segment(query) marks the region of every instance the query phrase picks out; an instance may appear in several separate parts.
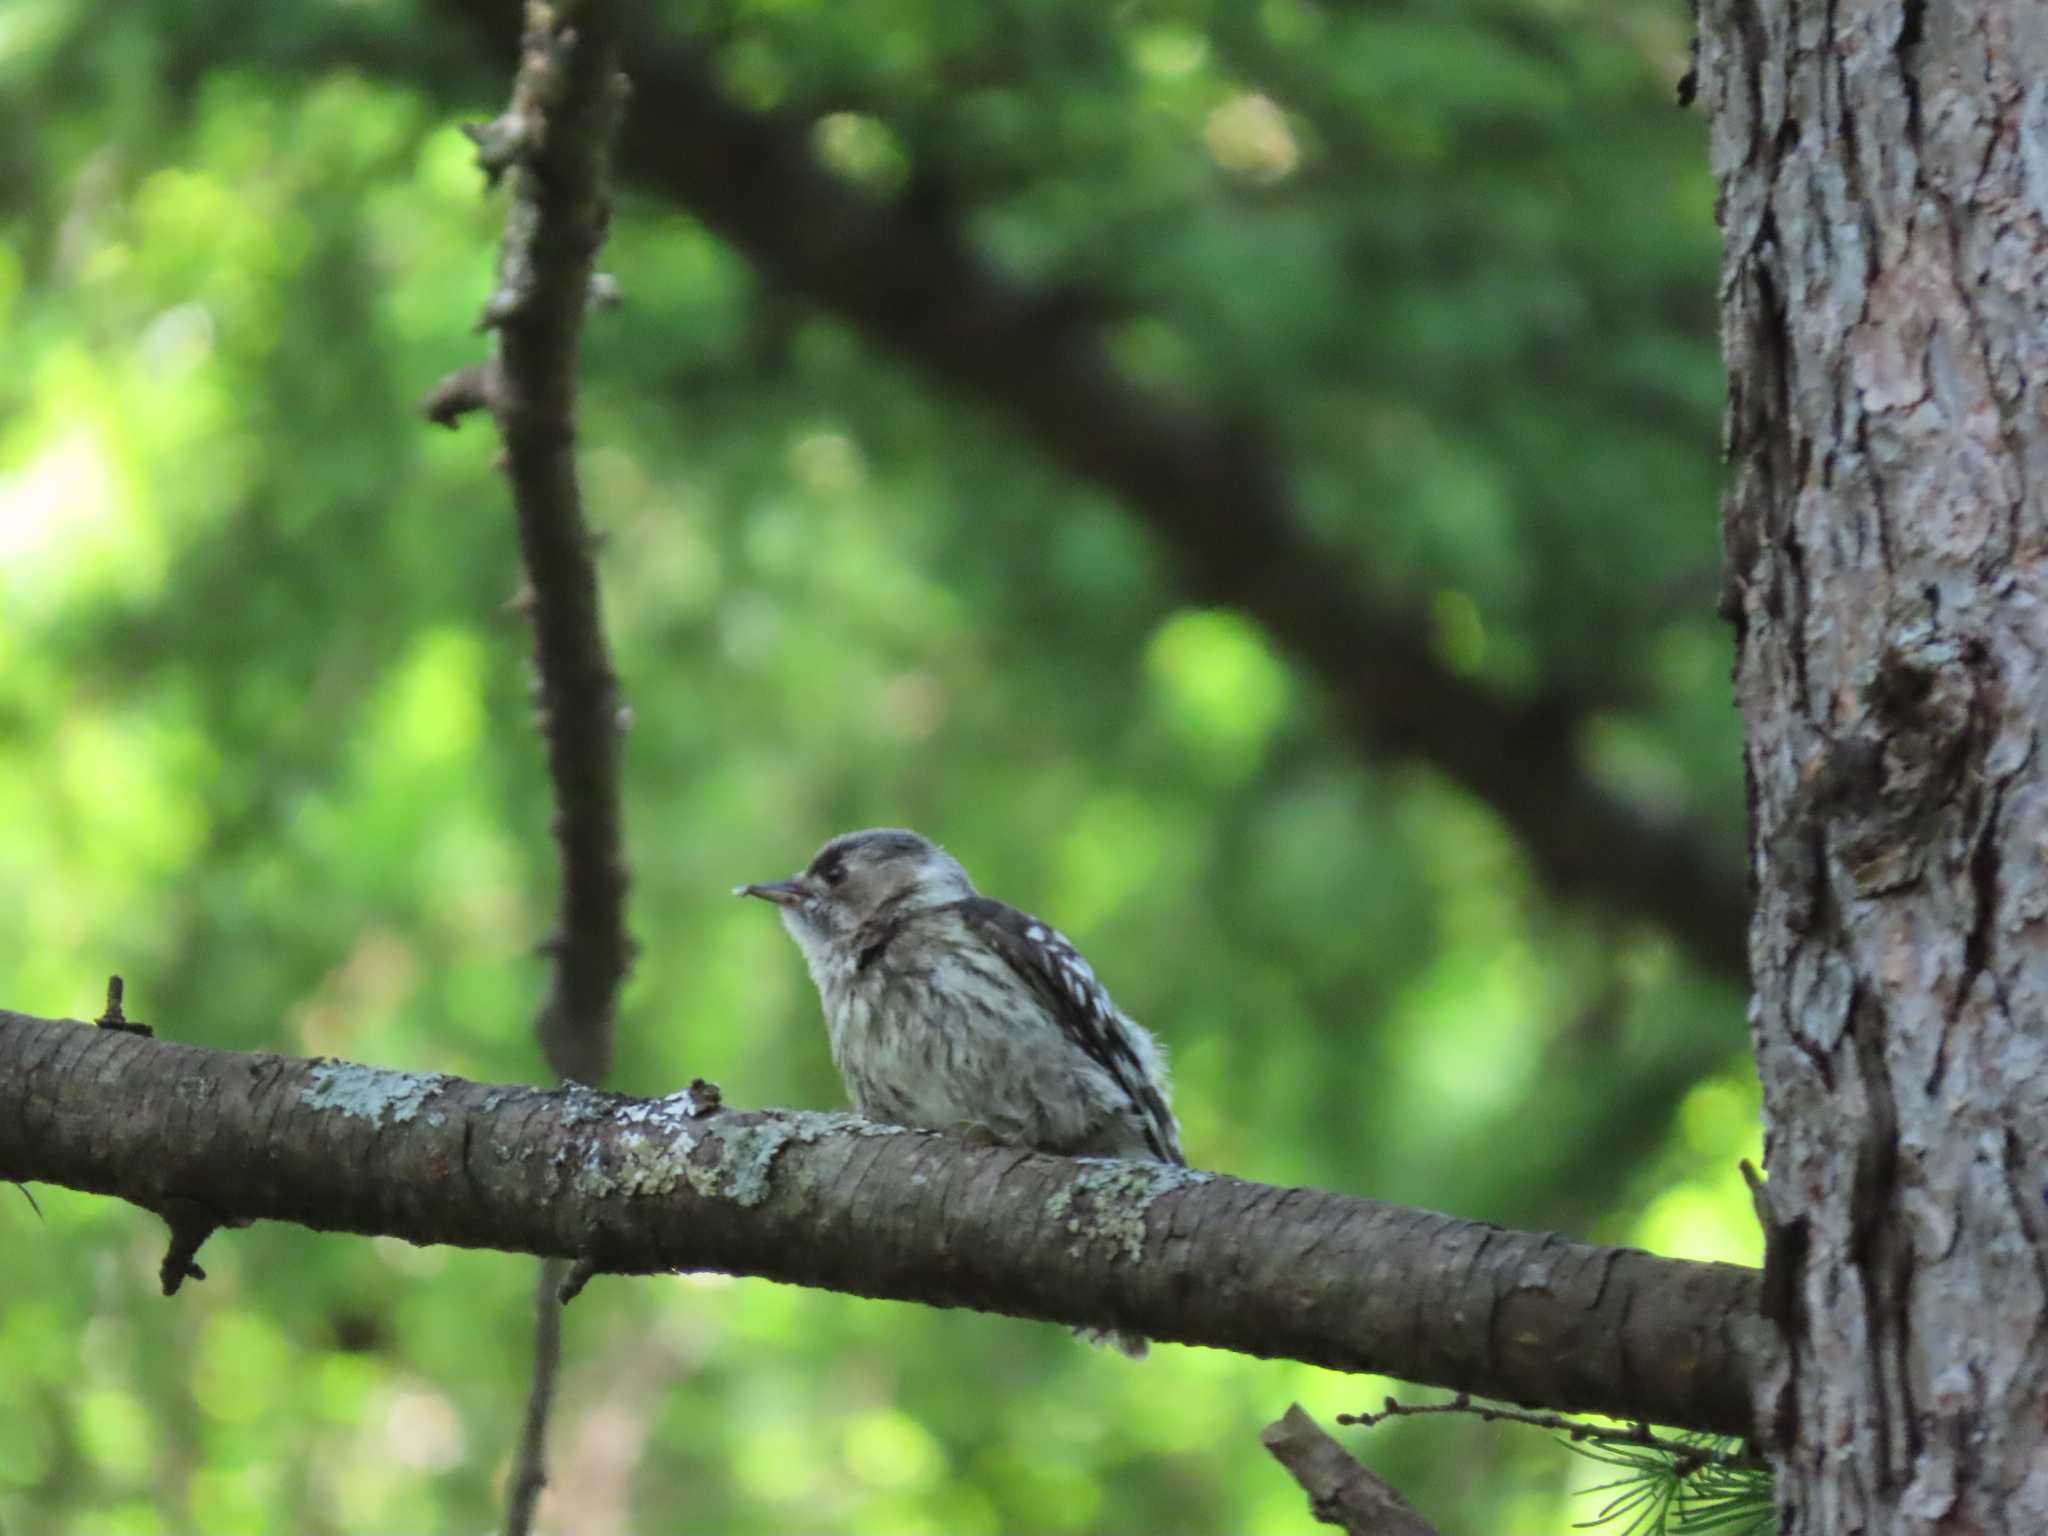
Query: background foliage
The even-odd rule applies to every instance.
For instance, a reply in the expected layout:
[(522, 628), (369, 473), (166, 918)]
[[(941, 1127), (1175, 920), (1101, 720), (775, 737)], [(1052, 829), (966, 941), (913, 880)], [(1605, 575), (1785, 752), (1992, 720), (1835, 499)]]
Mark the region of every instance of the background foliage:
[[(901, 822), (943, 838), (989, 890), (1054, 918), (1171, 1048), (1195, 1162), (1698, 1257), (1756, 1258), (1734, 1164), (1757, 1134), (1739, 997), (1643, 925), (1554, 903), (1491, 812), (1420, 766), (1368, 757), (1247, 619), (1186, 605), (1162, 556), (1124, 510), (1054, 469), (1029, 440), (760, 278), (681, 209), (626, 187), (606, 260), (630, 306), (592, 325), (582, 425), (611, 632), (629, 700), (628, 821), (640, 958), (625, 999), (614, 1087), (656, 1094), (702, 1074), (738, 1103), (838, 1103), (809, 984), (770, 915), (726, 890), (792, 869), (835, 830)], [(90, 1017), (109, 970), (129, 977), (131, 1012), (182, 1039), (523, 1081), (542, 1075), (528, 1025), (554, 883), (547, 790), (529, 720), (515, 549), (487, 432), (426, 429), (412, 403), (442, 371), (470, 360), (499, 220), (456, 124), (496, 110), (507, 77), (465, 21), (425, 5), (13, 0), (0, 13), (0, 974), (8, 1007)], [(1687, 37), (1676, 0), (1168, 3), (672, 0), (659, 25), (701, 43), (742, 102), (813, 115), (819, 155), (881, 192), (942, 171), (970, 237), (1018, 275), (1094, 294), (1132, 378), (1255, 419), (1281, 443), (1317, 531), (1356, 560), (1360, 596), (1421, 600), (1443, 660), (1513, 691), (1548, 680), (1611, 702), (1581, 732), (1594, 771), (1625, 792), (1713, 818), (1739, 857), (1739, 763), (1716, 586), (1715, 248), (1701, 124), (1670, 104)], [(1294, 1397), (1321, 1414), (1375, 1403), (1387, 1384), (1174, 1347), (1138, 1367), (1025, 1323), (691, 1277), (598, 1283), (570, 1310), (551, 1530), (1302, 1532), (1308, 1515), (1255, 1436)], [(529, 1263), (261, 1228), (214, 1239), (206, 1284), (156, 1297), (157, 1225), (128, 1207), (39, 1190), (46, 1221), (0, 1189), (0, 1529), (115, 1533), (480, 1529), (492, 1522), (525, 1381)], [(1369, 1458), (1449, 1530), (1564, 1530), (1574, 1458), (1513, 1431), (1429, 1422), (1374, 1431)]]

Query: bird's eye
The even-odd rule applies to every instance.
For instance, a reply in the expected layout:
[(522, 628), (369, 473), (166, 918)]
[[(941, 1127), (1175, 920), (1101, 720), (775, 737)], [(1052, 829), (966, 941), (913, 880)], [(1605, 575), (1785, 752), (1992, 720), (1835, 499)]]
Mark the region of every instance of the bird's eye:
[(842, 856), (836, 854), (826, 859), (820, 860), (815, 867), (815, 873), (830, 886), (837, 886), (843, 883), (846, 872), (844, 860)]

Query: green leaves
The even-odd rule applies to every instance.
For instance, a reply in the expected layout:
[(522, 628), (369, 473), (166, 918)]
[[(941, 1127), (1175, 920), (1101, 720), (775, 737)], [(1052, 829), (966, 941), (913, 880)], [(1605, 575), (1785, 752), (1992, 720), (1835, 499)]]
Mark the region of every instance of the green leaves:
[(1582, 1498), (1608, 1496), (1597, 1513), (1576, 1527), (1611, 1532), (1611, 1536), (1703, 1536), (1711, 1531), (1729, 1536), (1769, 1536), (1776, 1528), (1773, 1478), (1768, 1467), (1748, 1456), (1739, 1442), (1704, 1434), (1684, 1434), (1674, 1437), (1675, 1451), (1668, 1445), (1648, 1446), (1593, 1439), (1563, 1441), (1574, 1453), (1619, 1471), (1614, 1480), (1580, 1490)]
[[(1742, 1058), (1740, 999), (1685, 969), (1659, 934), (1554, 905), (1498, 817), (1430, 771), (1375, 757), (1258, 627), (1191, 591), (1140, 523), (958, 387), (881, 355), (666, 201), (624, 186), (606, 252), (628, 302), (589, 321), (580, 430), (607, 615), (634, 724), (624, 740), (640, 958), (620, 1023), (620, 1086), (654, 1094), (705, 1075), (741, 1104), (839, 1102), (809, 986), (782, 936), (725, 894), (854, 825), (909, 823), (953, 845), (989, 890), (1058, 922), (1174, 1056), (1191, 1156), (1213, 1166), (1722, 1255), (1749, 1220), (1725, 1136), (1671, 1134), (1694, 1078)], [(527, 1032), (552, 876), (506, 505), (484, 432), (420, 427), (412, 401), (474, 348), (499, 222), (457, 126), (504, 97), (499, 66), (444, 7), (21, 4), (0, 33), (0, 808), (0, 1004), (89, 1015), (110, 968), (201, 1039), (518, 1080), (540, 1075)], [(1682, 7), (1319, 5), (693, 1), (654, 9), (750, 103), (803, 115), (836, 169), (1050, 290), (1046, 327), (1093, 335), (1148, 389), (1244, 418), (1275, 446), (1300, 508), (1368, 604), (1423, 615), (1447, 664), (1500, 689), (1593, 687), (1614, 706), (1580, 748), (1615, 785), (1740, 824), (1739, 763), (1714, 598), (1715, 250), (1700, 124), (1669, 109)], [(1167, 1348), (1134, 1372), (1044, 1328), (745, 1284), (599, 1281), (570, 1314), (562, 1471), (634, 1529), (1297, 1531), (1302, 1513), (1255, 1443), (1272, 1401), (1356, 1393), (1326, 1374)], [(255, 1229), (214, 1238), (207, 1285), (157, 1299), (161, 1236), (96, 1201), (2, 1201), (0, 1520), (11, 1530), (454, 1528), (486, 1525), (521, 1388), (529, 1276), (509, 1261)], [(1548, 1536), (1563, 1523), (1563, 1457), (1398, 1430), (1386, 1472), (1452, 1528)]]

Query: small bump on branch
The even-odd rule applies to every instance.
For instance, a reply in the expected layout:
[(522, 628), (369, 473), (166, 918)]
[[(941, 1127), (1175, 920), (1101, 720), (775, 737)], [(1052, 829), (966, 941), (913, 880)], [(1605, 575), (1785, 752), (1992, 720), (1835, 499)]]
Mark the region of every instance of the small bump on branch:
[(195, 1262), (197, 1252), (212, 1234), (223, 1227), (247, 1227), (249, 1219), (223, 1215), (201, 1200), (179, 1196), (167, 1196), (156, 1203), (155, 1210), (170, 1228), (170, 1240), (159, 1270), (161, 1290), (165, 1297), (175, 1296), (187, 1278), (204, 1282), (207, 1272)]
[(574, 1260), (563, 1279), (557, 1293), (556, 1300), (560, 1306), (566, 1306), (577, 1298), (591, 1279), (601, 1272), (601, 1267), (596, 1257), (585, 1255)]
[(120, 975), (109, 975), (104, 1012), (93, 1022), (100, 1028), (146, 1037), (153, 1037), (153, 1027), (141, 1022), (127, 1019), (123, 1013), (124, 981)]
[(496, 386), (495, 362), (487, 361), (470, 365), (449, 374), (436, 384), (421, 401), (420, 410), (430, 422), (451, 430), (458, 426), (462, 417), (478, 410), (487, 410), (493, 408)]

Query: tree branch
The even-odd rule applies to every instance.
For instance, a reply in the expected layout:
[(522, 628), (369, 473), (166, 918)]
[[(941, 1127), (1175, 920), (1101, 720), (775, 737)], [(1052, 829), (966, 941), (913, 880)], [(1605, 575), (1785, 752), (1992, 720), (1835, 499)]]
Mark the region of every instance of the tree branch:
[(536, 1322), (534, 1356), (517, 1449), (508, 1485), (505, 1529), (514, 1536), (531, 1530), (541, 1495), (549, 1482), (546, 1457), (548, 1423), (560, 1371), (563, 1299), (560, 1292), (567, 1265), (560, 1258), (546, 1258), (537, 1267), (534, 1302)]
[[(563, 1079), (594, 1084), (609, 1071), (617, 996), (631, 957), (623, 910), (627, 879), (621, 833), (619, 736), (624, 721), (601, 625), (596, 571), (574, 463), (576, 374), (581, 326), (608, 220), (607, 160), (626, 85), (617, 71), (619, 18), (611, 0), (529, 0), (510, 104), (497, 119), (471, 131), (488, 180), (507, 179), (510, 201), (495, 290), (483, 314), (498, 335), (493, 359), (445, 378), (422, 406), (429, 419), (452, 428), (466, 409), (490, 407), (505, 448), (534, 628), (538, 715), (554, 789), (562, 890), (549, 988), (535, 1020), (548, 1065)], [(544, 1262), (537, 1281), (535, 1357), (507, 1508), (507, 1536), (530, 1532), (545, 1477), (546, 1426), (559, 1366), (562, 1262)]]
[[(914, 197), (885, 203), (826, 171), (812, 155), (806, 122), (742, 109), (720, 90), (702, 52), (657, 35), (634, 40), (635, 81), (660, 110), (630, 117), (619, 140), (620, 171), (684, 205), (771, 276), (936, 378), (1005, 414), (1067, 468), (1116, 495), (1153, 527), (1201, 599), (1243, 608), (1328, 687), (1366, 749), (1420, 758), (1497, 808), (1555, 888), (1660, 922), (1705, 966), (1740, 984), (1746, 979), (1747, 887), (1738, 857), (1697, 824), (1656, 814), (1605, 791), (1580, 766), (1578, 738), (1592, 704), (1564, 692), (1512, 699), (1449, 671), (1434, 658), (1423, 615), (1373, 611), (1341, 558), (1305, 534), (1284, 465), (1258, 424), (1154, 397), (1119, 372), (1071, 294), (1015, 283), (970, 248), (957, 226)], [(496, 13), (489, 0), (448, 0), (479, 22)]]
[(605, 162), (623, 105), (624, 81), (617, 71), (618, 19), (609, 0), (562, 6), (529, 0), (511, 102), (499, 117), (471, 131), (486, 176), (506, 179), (510, 202), (496, 285), (483, 316), (497, 337), (493, 361), (444, 378), (422, 405), (429, 419), (452, 428), (467, 409), (490, 407), (504, 446), (534, 627), (537, 709), (556, 800), (562, 891), (557, 927), (547, 943), (555, 964), (536, 1027), (551, 1067), (563, 1078), (596, 1083), (609, 1069), (616, 998), (632, 954), (623, 912), (627, 878), (621, 832), (619, 744), (624, 718), (601, 624), (593, 538), (586, 525), (575, 463), (576, 370), (582, 321), (609, 215)]
[[(1612, 794), (1580, 767), (1577, 738), (1599, 701), (1560, 689), (1525, 699), (1507, 696), (1451, 673), (1434, 659), (1425, 615), (1372, 609), (1344, 571), (1354, 564), (1304, 534), (1285, 467), (1255, 422), (1162, 401), (1116, 371), (1085, 317), (1118, 309), (1106, 296), (1077, 296), (1070, 285), (1029, 286), (999, 273), (928, 200), (882, 201), (836, 178), (813, 160), (803, 119), (748, 111), (720, 92), (702, 52), (657, 35), (633, 40), (634, 75), (641, 95), (661, 108), (628, 116), (617, 150), (620, 175), (689, 209), (773, 279), (957, 391), (1002, 413), (1060, 463), (1121, 499), (1153, 528), (1203, 599), (1243, 608), (1332, 693), (1363, 750), (1407, 756), (1432, 765), (1496, 808), (1552, 886), (1622, 914), (1657, 921), (1705, 968), (1746, 987), (1748, 896), (1741, 856), (1696, 819), (1665, 815)], [(291, 57), (300, 68), (330, 65), (338, 58), (448, 89), (452, 56), (358, 33), (330, 34)], [(485, 51), (503, 49), (501, 0), (441, 0), (441, 13), (465, 19)], [(462, 389), (442, 409), (462, 409)]]
[(1285, 1189), (1159, 1165), (1070, 1160), (869, 1124), (845, 1114), (722, 1110), (694, 1091), (650, 1102), (578, 1088), (546, 1091), (270, 1055), (214, 1051), (0, 1011), (0, 1178), (53, 1183), (163, 1209), (167, 1200), (197, 1199), (226, 1220), (273, 1219), (326, 1229), (593, 1261), (607, 1273), (707, 1269), (940, 1306), (960, 1306), (1392, 1376), (1503, 1399), (1737, 1434), (1749, 1431), (1749, 1384), (1767, 1367), (1774, 1337), (1758, 1317), (1756, 1272), (1571, 1242), (1310, 1189)]
[(1645, 1449), (1669, 1458), (1674, 1464), (1712, 1467), (1734, 1471), (1768, 1471), (1768, 1460), (1746, 1445), (1732, 1450), (1678, 1440), (1655, 1433), (1646, 1421), (1621, 1426), (1595, 1423), (1546, 1412), (1535, 1412), (1473, 1401), (1469, 1394), (1462, 1393), (1446, 1403), (1404, 1404), (1392, 1397), (1385, 1398), (1382, 1410), (1336, 1415), (1338, 1424), (1370, 1428), (1391, 1419), (1449, 1415), (1475, 1418), (1485, 1423), (1508, 1422), (1561, 1434), (1574, 1444)]
[(1260, 1442), (1308, 1494), (1312, 1513), (1318, 1521), (1340, 1527), (1350, 1536), (1438, 1536), (1436, 1531), (1397, 1490), (1359, 1463), (1297, 1404), (1291, 1404), (1286, 1414), (1261, 1432)]

